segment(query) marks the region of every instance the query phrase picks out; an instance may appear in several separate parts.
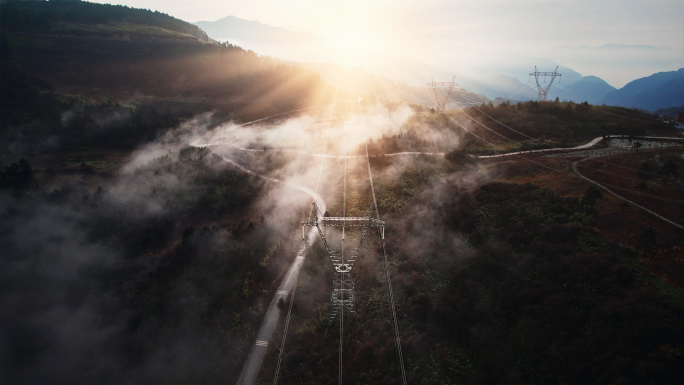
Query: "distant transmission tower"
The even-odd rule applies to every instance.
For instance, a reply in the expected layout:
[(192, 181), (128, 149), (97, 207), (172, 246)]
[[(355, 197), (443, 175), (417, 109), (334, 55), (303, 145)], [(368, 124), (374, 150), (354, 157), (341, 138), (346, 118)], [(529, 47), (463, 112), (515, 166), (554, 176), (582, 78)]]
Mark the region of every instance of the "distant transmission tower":
[[(536, 81), (536, 85), (538, 90), (538, 96), (537, 101), (547, 101), (547, 96), (548, 92), (552, 85), (552, 84), (556, 77), (561, 77), (561, 74), (557, 73), (558, 66), (553, 72), (539, 72), (535, 65), (535, 72), (529, 74), (530, 77), (534, 76)], [(546, 82), (546, 78), (550, 76), (550, 80), (548, 85), (544, 86), (540, 85), (539, 78), (543, 78), (544, 83)]]
[[(455, 82), (455, 75), (450, 82), (435, 82), (432, 76), (432, 82), (427, 84), (427, 85), (432, 87), (435, 97), (437, 103), (438, 109), (445, 111), (445, 105), (448, 98), (454, 86), (459, 86)], [(437, 90), (439, 88), (443, 88), (447, 89), (445, 97), (443, 99), (439, 97)]]

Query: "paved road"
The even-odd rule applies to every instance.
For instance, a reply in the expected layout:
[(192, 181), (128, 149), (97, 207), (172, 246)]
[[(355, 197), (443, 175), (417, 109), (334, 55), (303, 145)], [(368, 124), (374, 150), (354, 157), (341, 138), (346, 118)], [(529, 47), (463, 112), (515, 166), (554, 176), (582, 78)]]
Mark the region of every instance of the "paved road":
[[(587, 149), (594, 146), (604, 139), (603, 137), (598, 137), (585, 144), (570, 148), (557, 148), (533, 150), (522, 151), (506, 153), (494, 155), (480, 155), (474, 157), (482, 159), (494, 158), (543, 152), (566, 151)], [(200, 143), (192, 145), (199, 147), (227, 146), (244, 151), (254, 152), (275, 151), (290, 151), (308, 154), (316, 157), (333, 158), (365, 158), (367, 155), (351, 155), (345, 156), (313, 153), (301, 150), (287, 149), (260, 150), (243, 148), (220, 143)], [(415, 155), (430, 155), (445, 156), (444, 152), (400, 152), (396, 153), (391, 153), (380, 155), (370, 155), (371, 157), (386, 156)], [(638, 136), (633, 139), (679, 140), (684, 141), (684, 137), (662, 137)], [(605, 139), (619, 139), (628, 136), (622, 135), (610, 135)], [(264, 177), (266, 179), (273, 180), (272, 178)], [(292, 186), (298, 189), (299, 187)], [(247, 171), (250, 171), (242, 168)]]
[[(291, 149), (278, 149), (262, 150), (242, 148), (223, 143), (198, 143), (193, 145), (197, 147), (227, 146), (244, 151), (253, 152), (278, 151), (289, 151), (307, 154), (317, 157), (332, 158), (365, 158), (365, 155), (351, 155), (345, 156), (313, 153), (301, 150)], [(533, 153), (546, 152), (561, 151), (578, 150), (590, 148), (594, 146), (604, 139), (603, 137), (598, 137), (585, 144), (570, 148), (557, 148), (533, 150), (522, 151), (493, 155), (481, 155), (475, 157), (482, 159), (502, 157)], [(381, 156), (419, 155), (435, 155), (442, 156), (446, 154), (442, 152), (400, 152), (384, 154)], [(650, 137), (635, 137), (635, 139), (665, 139), (684, 140), (684, 138)], [(618, 138), (623, 137), (620, 135), (611, 135), (610, 138)], [(371, 157), (376, 157), (381, 155), (371, 155)]]
[[(241, 385), (252, 385), (255, 380), (274, 331), (277, 325), (281, 312), (277, 305), (280, 299), (286, 299), (292, 289), (305, 258), (305, 244), (302, 244), (293, 263), (287, 271), (286, 275), (269, 305), (256, 340), (250, 351), (248, 358), (244, 365), (238, 384)], [(326, 204), (320, 195), (312, 190), (305, 187), (266, 176), (258, 174), (236, 163), (229, 158), (223, 157), (223, 160), (235, 166), (243, 171), (269, 181), (276, 183), (280, 183), (301, 191), (311, 196), (315, 201), (321, 213), (326, 212)], [(317, 233), (316, 227), (312, 227), (309, 231), (307, 241), (309, 247), (316, 238)]]
[(496, 155), (482, 156), (477, 156), (477, 158), (484, 159), (489, 158), (493, 158), (524, 154), (543, 152), (559, 151), (566, 150), (576, 150), (585, 149), (593, 146), (600, 142), (604, 137), (598, 137), (583, 145), (571, 148), (555, 148), (547, 149), (531, 150), (515, 152), (500, 154)]
[[(495, 155), (483, 156), (476, 156), (481, 159), (502, 157), (523, 154), (543, 152), (559, 151), (576, 150), (586, 149), (592, 147), (600, 142), (605, 137), (598, 137), (585, 144), (576, 147), (568, 148), (557, 148), (545, 149), (522, 151)], [(640, 136), (635, 136), (634, 139), (657, 139), (680, 140), (684, 140), (684, 138), (680, 137), (662, 137)], [(605, 138), (608, 139), (615, 139), (626, 138), (629, 136), (623, 135), (610, 135)]]

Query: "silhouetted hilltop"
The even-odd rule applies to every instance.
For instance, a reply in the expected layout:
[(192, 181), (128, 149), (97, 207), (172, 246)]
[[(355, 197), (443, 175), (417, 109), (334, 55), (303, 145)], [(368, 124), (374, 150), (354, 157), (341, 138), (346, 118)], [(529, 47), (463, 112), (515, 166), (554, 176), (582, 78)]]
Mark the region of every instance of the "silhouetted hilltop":
[(97, 99), (139, 97), (191, 99), (195, 102), (215, 104), (221, 102), (243, 107), (258, 102), (260, 113), (279, 112), (312, 102), (323, 84), (317, 74), (290, 66), (275, 63), (252, 52), (229, 44), (209, 44), (206, 34), (198, 27), (158, 12), (112, 5), (78, 2), (50, 2), (18, 3), (14, 2), (2, 5), (2, 60), (19, 68), (29, 75), (46, 80), (54, 86), (55, 91), (83, 95)]
[(214, 39), (223, 41), (228, 40), (259, 45), (260, 44), (305, 43), (314, 43), (325, 42), (324, 38), (313, 33), (307, 32), (296, 32), (272, 26), (255, 21), (244, 20), (234, 16), (228, 16), (215, 21), (199, 21), (194, 24), (201, 28)]
[[(318, 74), (294, 66), (282, 64), (230, 44), (207, 43), (206, 34), (195, 26), (161, 13), (113, 5), (75, 2), (14, 3), (0, 5), (2, 32), (0, 39), (0, 101), (0, 149), (22, 153), (60, 146), (95, 142), (129, 147), (154, 139), (187, 118), (201, 112), (215, 111), (220, 119), (251, 120), (303, 107), (322, 104), (333, 96), (334, 89), (323, 82)], [(110, 116), (127, 116), (102, 132), (100, 123)], [(64, 119), (68, 115), (77, 119)]]
[(592, 104), (601, 104), (602, 100), (610, 93), (617, 89), (609, 84), (601, 78), (594, 76), (586, 76), (581, 79), (573, 83), (564, 90), (580, 98), (580, 100), (574, 99), (577, 102), (586, 101)]
[(78, 36), (118, 37), (124, 39), (125, 34), (143, 37), (170, 38), (186, 38), (192, 36), (203, 42), (208, 42), (207, 34), (196, 26), (163, 13), (142, 9), (130, 8), (126, 6), (93, 3), (76, 1), (26, 2), (13, 1), (2, 5), (2, 11), (0, 15), (2, 33), (35, 33)]

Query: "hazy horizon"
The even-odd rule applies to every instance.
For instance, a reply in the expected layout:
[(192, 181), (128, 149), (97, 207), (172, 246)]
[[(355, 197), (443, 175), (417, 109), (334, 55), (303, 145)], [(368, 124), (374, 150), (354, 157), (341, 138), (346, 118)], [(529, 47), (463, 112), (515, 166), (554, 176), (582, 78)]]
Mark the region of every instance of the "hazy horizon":
[[(336, 4), (325, 4), (309, 0), (278, 2), (271, 0), (248, 2), (206, 0), (190, 3), (177, 1), (143, 0), (102, 1), (156, 10), (190, 22), (217, 20), (230, 15), (293, 31), (314, 33), (330, 40), (329, 47), (318, 47), (318, 51), (294, 54), (282, 59), (318, 61), (357, 67), (380, 74), (386, 73), (395, 81), (410, 81), (420, 75), (427, 77), (438, 68), (444, 68), (446, 74), (458, 69), (463, 72), (477, 72), (481, 62), (469, 56), (478, 51), (490, 56), (506, 52), (527, 57), (549, 59), (571, 68), (585, 76), (592, 75), (600, 77), (616, 88), (620, 88), (630, 81), (656, 72), (669, 71), (684, 67), (684, 2), (676, 0), (662, 0), (649, 2), (612, 0), (599, 2), (575, 1), (560, 3), (536, 0), (515, 1), (453, 2), (434, 0), (419, 2), (415, 0), (362, 2), (357, 0)], [(637, 48), (624, 48), (617, 52), (598, 49), (577, 51), (554, 48), (560, 46), (583, 46), (598, 47), (606, 44), (653, 45), (664, 49), (644, 54)], [(272, 56), (270, 52), (257, 52)], [(385, 69), (390, 64), (396, 68)]]

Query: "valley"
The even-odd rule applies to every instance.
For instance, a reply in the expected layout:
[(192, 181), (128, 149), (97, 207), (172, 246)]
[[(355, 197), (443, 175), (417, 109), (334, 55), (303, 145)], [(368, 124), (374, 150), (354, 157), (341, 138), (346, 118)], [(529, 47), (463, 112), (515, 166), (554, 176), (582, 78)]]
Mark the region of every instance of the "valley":
[(562, 83), (540, 102), (534, 85), (520, 80), (527, 58), (502, 53), (486, 75), (415, 80), (333, 63), (305, 62), (267, 56), (217, 37), (218, 25), (251, 35), (253, 44), (287, 37), (299, 44), (327, 42), (325, 37), (228, 17), (213, 23), (190, 23), (157, 11), (104, 4), (65, 2), (0, 2), (0, 250), (0, 383), (185, 383), (292, 384), (621, 383), (678, 383), (684, 361), (684, 136), (672, 122), (682, 70), (661, 72), (617, 87), (562, 66)]

